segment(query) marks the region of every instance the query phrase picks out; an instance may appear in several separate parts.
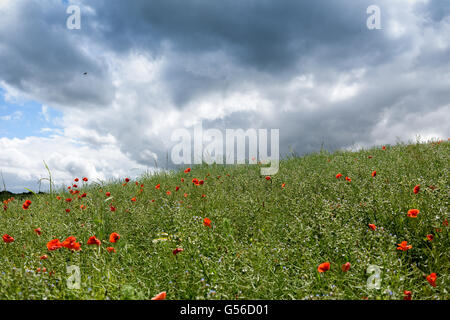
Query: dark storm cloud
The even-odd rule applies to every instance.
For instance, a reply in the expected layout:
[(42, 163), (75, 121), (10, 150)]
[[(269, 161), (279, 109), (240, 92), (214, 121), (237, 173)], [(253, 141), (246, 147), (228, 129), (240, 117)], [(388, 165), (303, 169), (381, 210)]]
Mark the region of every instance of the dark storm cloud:
[[(144, 47), (148, 49), (155, 49), (164, 41), (169, 41), (177, 51), (200, 52), (221, 49), (225, 50), (244, 64), (260, 69), (274, 70), (279, 71), (292, 65), (300, 56), (312, 53), (313, 50), (322, 45), (345, 47), (350, 43), (366, 36), (368, 32), (365, 26), (366, 17), (365, 10), (374, 1), (360, 1), (356, 2), (344, 1), (260, 1), (164, 1), (133, 1), (125, 3), (121, 1), (102, 1), (97, 7), (99, 23), (104, 31), (101, 35), (110, 46), (116, 49), (128, 49), (136, 47)], [(381, 38), (371, 36), (373, 45), (378, 45)]]
[[(389, 2), (383, 1), (265, 1), (160, 1), (103, 1), (95, 3), (97, 14), (93, 35), (97, 41), (106, 45), (116, 52), (127, 52), (138, 49), (144, 50), (157, 57), (166, 53), (163, 45), (168, 45), (176, 60), (168, 66), (162, 80), (166, 82), (176, 106), (181, 108), (190, 101), (208, 92), (236, 86), (245, 81), (259, 81), (252, 73), (250, 80), (241, 74), (227, 74), (221, 78), (196, 74), (184, 67), (183, 60), (187, 55), (201, 55), (207, 52), (223, 52), (233, 64), (242, 68), (268, 74), (275, 80), (284, 81), (294, 74), (314, 71), (320, 68), (329, 68), (332, 73), (352, 68), (360, 68), (388, 63), (397, 55), (412, 49), (414, 45), (414, 34), (407, 34), (395, 39), (387, 36), (385, 32), (373, 32), (366, 28), (366, 8), (373, 4), (380, 4), (383, 22), (387, 22), (391, 17)], [(450, 12), (449, 7), (435, 1), (421, 7), (430, 13), (432, 19), (441, 19)], [(430, 58), (445, 59), (449, 53), (430, 53)], [(213, 64), (218, 62), (199, 60), (197, 65)]]
[(418, 11), (427, 12), (432, 22), (439, 22), (441, 21), (449, 15), (450, 11), (450, 2), (448, 1), (435, 0), (431, 0), (427, 2), (427, 3), (419, 5), (417, 8)]
[[(241, 67), (278, 76), (281, 80), (288, 78), (294, 73), (302, 72), (317, 65), (341, 69), (379, 63), (390, 58), (397, 50), (398, 44), (386, 38), (383, 33), (371, 33), (366, 27), (366, 8), (374, 1), (257, 1), (131, 1), (125, 3), (121, 1), (103, 1), (98, 4), (95, 24), (100, 25), (101, 33), (95, 33), (96, 39), (116, 51), (125, 52), (139, 48), (146, 50), (157, 56), (164, 53), (162, 46), (168, 43), (171, 49), (179, 54), (178, 58), (182, 60), (185, 54), (201, 54), (205, 52), (223, 51), (233, 63)], [(174, 101), (179, 107), (198, 95), (222, 88), (231, 82), (236, 83), (247, 79), (232, 74), (225, 78), (219, 79), (197, 75), (183, 68), (183, 63), (176, 62), (167, 69), (166, 80), (173, 94)]]
[[(106, 0), (87, 3), (95, 9), (96, 14), (82, 13), (82, 30), (69, 32), (65, 27), (65, 6), (54, 2), (26, 3), (19, 12), (22, 23), (0, 33), (1, 41), (8, 44), (8, 49), (0, 56), (1, 60), (10, 62), (0, 67), (0, 75), (7, 82), (26, 92), (39, 85), (42, 90), (39, 94), (50, 102), (62, 104), (69, 99), (80, 106), (108, 105), (113, 97), (114, 90), (108, 77), (108, 69), (101, 52), (94, 56), (89, 56), (83, 52), (81, 44), (83, 39), (89, 43), (107, 47), (117, 53), (127, 53), (133, 50), (143, 50), (156, 57), (165, 54), (163, 45), (168, 43), (171, 51), (179, 54), (177, 59), (182, 59), (185, 54), (201, 54), (205, 52), (223, 51), (236, 65), (286, 79), (294, 73), (300, 73), (318, 67), (342, 70), (387, 62), (398, 53), (409, 49), (411, 42), (409, 35), (394, 41), (381, 32), (372, 32), (366, 28), (366, 8), (370, 5), (379, 2), (383, 11), (385, 2), (368, 0), (360, 1), (289, 1), (263, 1), (259, 0), (239, 1), (131, 1)], [(247, 79), (230, 74), (225, 78), (217, 79), (192, 73), (184, 68), (181, 61), (168, 66), (164, 80), (171, 91), (174, 103), (181, 107), (196, 96), (218, 89), (231, 82), (235, 84)], [(448, 13), (449, 7), (433, 1), (425, 7), (435, 19), (440, 19)], [(389, 10), (385, 10), (383, 18), (389, 18)], [(82, 78), (83, 71), (89, 71), (89, 76)]]
[[(28, 1), (12, 4), (17, 10), (9, 9), (5, 14), (6, 21), (11, 20), (10, 24), (0, 30), (0, 42), (3, 46), (0, 52), (0, 79), (16, 89), (28, 94), (34, 99), (65, 106), (69, 100), (71, 105), (83, 108), (110, 103), (112, 98), (113, 90), (108, 78), (106, 66), (97, 57), (91, 57), (84, 53), (81, 45), (81, 39), (75, 32), (68, 32), (64, 21), (68, 16), (65, 11), (67, 7), (57, 3), (45, 1), (40, 2)], [(82, 76), (85, 71), (90, 73), (89, 77)]]

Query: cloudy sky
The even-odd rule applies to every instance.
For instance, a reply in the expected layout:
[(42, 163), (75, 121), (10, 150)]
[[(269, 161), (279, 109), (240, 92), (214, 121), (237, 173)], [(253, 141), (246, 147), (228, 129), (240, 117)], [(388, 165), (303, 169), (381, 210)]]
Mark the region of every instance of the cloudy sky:
[[(205, 128), (278, 128), (280, 132), (280, 150), (283, 155), (291, 147), (300, 155), (320, 149), (322, 144), (329, 149), (366, 147), (412, 140), (450, 137), (450, 1), (432, 0), (337, 1), (241, 0), (218, 1), (196, 0), (95, 0), (89, 1), (33, 0), (0, 0), (0, 167), (8, 190), (19, 192), (25, 191), (24, 187), (37, 189), (37, 180), (46, 176), (43, 160), (50, 167), (57, 184), (68, 183), (75, 177), (105, 180), (127, 176), (135, 177), (145, 170), (152, 170), (156, 164), (165, 167), (166, 152), (172, 147), (171, 134), (178, 128), (189, 128), (201, 122)], [(381, 13), (381, 29), (369, 30), (366, 25), (368, 5), (378, 5)], [(81, 29), (68, 29), (66, 9), (73, 3), (81, 8)]]

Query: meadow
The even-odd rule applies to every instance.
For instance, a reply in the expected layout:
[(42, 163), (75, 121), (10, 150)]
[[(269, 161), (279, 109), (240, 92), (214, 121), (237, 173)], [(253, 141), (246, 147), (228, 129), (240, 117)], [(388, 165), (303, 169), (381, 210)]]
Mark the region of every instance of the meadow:
[[(318, 152), (301, 157), (290, 156), (281, 161), (279, 173), (270, 177), (260, 176), (260, 165), (203, 165), (141, 177), (137, 180), (123, 179), (110, 182), (91, 181), (88, 177), (74, 177), (73, 185), (44, 194), (33, 195), (27, 198), (4, 199), (0, 211), (0, 299), (150, 299), (164, 291), (166, 299), (342, 299), (445, 300), (449, 298), (449, 175), (450, 141), (438, 141), (426, 143), (400, 144), (357, 151)], [(80, 289), (69, 288), (67, 282), (74, 279), (70, 266), (77, 266), (80, 271)]]

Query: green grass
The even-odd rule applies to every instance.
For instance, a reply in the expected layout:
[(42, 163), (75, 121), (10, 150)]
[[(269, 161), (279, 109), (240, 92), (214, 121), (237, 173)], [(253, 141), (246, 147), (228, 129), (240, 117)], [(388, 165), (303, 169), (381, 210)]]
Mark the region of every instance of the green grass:
[[(28, 210), (22, 210), (23, 200), (9, 202), (7, 212), (0, 208), (0, 235), (9, 234), (16, 240), (11, 243), (0, 242), (0, 299), (148, 299), (162, 291), (167, 291), (167, 299), (326, 299), (403, 299), (403, 290), (412, 291), (412, 299), (448, 299), (449, 281), (449, 247), (448, 227), (442, 224), (449, 216), (449, 174), (450, 142), (400, 145), (355, 152), (318, 153), (283, 160), (280, 164), (280, 171), (268, 181), (260, 175), (258, 165), (222, 166), (218, 165), (193, 167), (191, 173), (175, 172), (142, 177), (137, 184), (144, 184), (143, 193), (133, 180), (123, 186), (124, 180), (101, 185), (78, 183), (81, 194), (87, 192), (87, 197), (67, 203), (63, 199), (74, 196), (65, 191), (31, 197), (32, 204)], [(46, 243), (55, 238), (62, 240), (73, 235), (82, 245), (82, 250), (73, 252), (65, 248), (53, 251), (47, 251)], [(367, 289), (368, 265), (377, 265), (381, 270), (381, 289)], [(70, 265), (79, 266), (81, 273), (81, 289), (68, 289), (66, 282), (69, 276), (66, 269)], [(103, 242), (100, 247), (85, 244), (93, 234)], [(424, 277), (433, 272), (437, 274), (436, 288), (430, 285)], [(396, 249), (400, 241), (407, 241), (413, 248), (405, 252)], [(331, 269), (323, 273), (317, 272), (318, 264), (329, 261)], [(118, 232), (122, 238), (112, 245), (108, 240), (111, 232)], [(407, 211), (413, 208), (421, 210), (417, 218), (407, 218)], [(192, 184), (192, 178), (204, 179), (205, 183), (199, 187)], [(351, 269), (347, 272), (341, 271), (341, 264), (351, 262)], [(212, 228), (202, 225), (205, 216), (212, 221)], [(174, 257), (172, 250), (178, 247), (185, 250)], [(114, 246), (118, 253), (108, 253), (107, 246)], [(416, 184), (422, 186), (418, 194), (412, 193)], [(433, 242), (427, 241), (426, 234), (434, 234)], [(376, 231), (369, 230), (368, 224), (376, 224)], [(154, 241), (166, 232), (166, 240)], [(42, 233), (39, 237), (33, 229), (42, 228)], [(36, 268), (45, 268), (48, 272), (36, 272)], [(341, 180), (334, 177), (337, 173), (343, 173)], [(38, 259), (44, 254), (49, 255), (47, 260)], [(110, 209), (111, 204), (118, 208), (114, 213)], [(377, 173), (375, 177), (370, 176), (374, 169)], [(348, 175), (352, 182), (343, 180)], [(104, 195), (111, 191), (110, 199)]]

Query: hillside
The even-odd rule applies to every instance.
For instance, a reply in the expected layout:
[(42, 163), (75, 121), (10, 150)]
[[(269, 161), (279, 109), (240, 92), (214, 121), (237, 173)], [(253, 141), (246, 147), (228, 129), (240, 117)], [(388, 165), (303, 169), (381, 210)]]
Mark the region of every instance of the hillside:
[[(403, 299), (406, 291), (410, 291), (412, 299), (448, 299), (450, 246), (448, 234), (450, 141), (435, 143), (399, 145), (354, 152), (323, 152), (281, 160), (279, 173), (267, 179), (259, 174), (259, 165), (213, 166), (205, 165), (175, 172), (143, 177), (137, 181), (119, 181), (104, 185), (78, 180), (76, 188), (53, 194), (41, 194), (30, 197), (31, 204), (23, 208), (24, 200), (14, 200), (6, 204), (0, 215), (0, 235), (8, 234), (15, 241), (0, 242), (0, 299), (148, 299), (165, 290), (169, 299)], [(69, 289), (67, 266), (79, 266), (81, 278), (81, 289)], [(77, 238), (65, 242), (65, 247), (47, 245), (53, 239), (64, 240), (70, 236)], [(115, 243), (110, 242), (110, 233), (118, 233), (121, 237)], [(369, 282), (378, 272), (380, 281)], [(195, 178), (205, 183), (196, 185), (191, 181)]]

